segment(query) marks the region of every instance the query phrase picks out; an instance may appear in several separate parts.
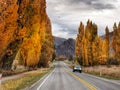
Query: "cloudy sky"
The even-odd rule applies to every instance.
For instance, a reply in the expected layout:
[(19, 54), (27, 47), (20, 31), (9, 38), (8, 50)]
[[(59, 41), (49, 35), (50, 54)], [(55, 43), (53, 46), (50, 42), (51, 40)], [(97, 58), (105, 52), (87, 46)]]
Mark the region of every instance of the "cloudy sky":
[(101, 35), (104, 34), (104, 30), (106, 26), (108, 26), (111, 32), (114, 22), (117, 22), (117, 24), (120, 20), (120, 0), (46, 0), (47, 4), (47, 12), (49, 17), (50, 17), (52, 25), (52, 31), (54, 36), (56, 36), (66, 38), (76, 38), (77, 33), (80, 21), (82, 21), (85, 25), (88, 19), (90, 19), (91, 20), (98, 25), (98, 29), (99, 33), (97, 34)]

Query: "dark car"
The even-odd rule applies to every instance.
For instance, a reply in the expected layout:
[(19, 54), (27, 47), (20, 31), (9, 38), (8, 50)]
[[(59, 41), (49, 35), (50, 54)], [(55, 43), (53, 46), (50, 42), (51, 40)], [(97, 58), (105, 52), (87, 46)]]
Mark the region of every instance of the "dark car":
[(73, 72), (77, 71), (81, 73), (82, 73), (82, 69), (81, 66), (77, 66), (79, 65), (73, 67)]

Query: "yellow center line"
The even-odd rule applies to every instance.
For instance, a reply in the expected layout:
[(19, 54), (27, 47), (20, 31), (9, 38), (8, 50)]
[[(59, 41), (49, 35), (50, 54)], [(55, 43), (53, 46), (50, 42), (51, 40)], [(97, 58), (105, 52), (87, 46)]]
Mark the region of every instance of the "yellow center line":
[(89, 83), (84, 80), (76, 75), (69, 71), (64, 67), (64, 69), (65, 71), (76, 79), (78, 80), (85, 85), (91, 90), (97, 90), (97, 88), (96, 88)]

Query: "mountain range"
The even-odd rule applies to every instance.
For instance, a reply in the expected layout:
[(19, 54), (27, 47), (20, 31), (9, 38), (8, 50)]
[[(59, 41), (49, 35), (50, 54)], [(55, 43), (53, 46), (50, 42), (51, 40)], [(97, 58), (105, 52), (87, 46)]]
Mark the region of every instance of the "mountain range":
[[(69, 60), (70, 57), (75, 55), (75, 40), (71, 38), (67, 39), (58, 37), (54, 37), (55, 53), (55, 54), (57, 57), (60, 56), (64, 56), (68, 58)], [(110, 32), (110, 52), (111, 54), (113, 50), (112, 47), (112, 42), (113, 32)], [(105, 39), (105, 35), (101, 35), (103, 36), (99, 36), (104, 40)]]
[(72, 57), (75, 53), (75, 40), (71, 38), (67, 39), (64, 38), (54, 37), (55, 41), (54, 40), (55, 49), (55, 53), (57, 57), (60, 56), (64, 56), (69, 59), (71, 58), (71, 55)]

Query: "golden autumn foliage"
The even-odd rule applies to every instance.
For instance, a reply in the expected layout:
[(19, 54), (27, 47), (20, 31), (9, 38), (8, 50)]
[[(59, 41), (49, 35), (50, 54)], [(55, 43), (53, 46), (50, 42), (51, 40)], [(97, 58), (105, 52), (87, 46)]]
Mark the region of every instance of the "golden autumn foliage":
[[(52, 58), (52, 53), (54, 52), (53, 47), (53, 39), (51, 31), (51, 24), (49, 19), (46, 13), (46, 4), (45, 0), (5, 0), (1, 0), (0, 3), (0, 21), (2, 21), (2, 23), (0, 23), (0, 44), (1, 42), (0, 49), (0, 58), (2, 58), (0, 65), (4, 66), (6, 67), (6, 62), (11, 60), (10, 64), (10, 66), (7, 66), (7, 67), (11, 67), (13, 61), (19, 60), (19, 64), (30, 67), (36, 67), (40, 61), (41, 57), (41, 53), (43, 54), (44, 53), (48, 53), (50, 58)], [(51, 59), (45, 58), (43, 62), (49, 63), (47, 62), (52, 60)], [(13, 53), (9, 55), (9, 54), (7, 51), (11, 51)], [(45, 52), (43, 50), (44, 47), (47, 47)], [(2, 1), (2, 5), (1, 3)], [(6, 49), (6, 52), (5, 51)]]
[(106, 64), (108, 56), (107, 55), (107, 44), (106, 40), (103, 40), (102, 47), (102, 53), (100, 63), (102, 64)]
[(21, 50), (20, 48), (21, 52), (20, 50), (21, 54), (22, 58), (23, 56), (23, 61), (25, 66), (33, 66), (38, 64), (40, 55), (41, 45), (40, 35), (38, 34), (39, 28), (37, 28), (37, 25), (35, 25), (36, 29), (35, 27), (36, 31), (34, 31), (34, 34), (33, 32), (30, 38), (24, 38), (23, 43), (21, 46)]
[(119, 22), (118, 27), (115, 22), (113, 29), (114, 29), (113, 36), (112, 46), (114, 51), (114, 58), (118, 60), (119, 64), (120, 62), (120, 24)]
[[(105, 40), (102, 40), (101, 37), (100, 38), (97, 34), (97, 25), (88, 20), (86, 27), (82, 29), (83, 31), (81, 32), (83, 32), (80, 36), (80, 32), (78, 29), (78, 33), (79, 33), (76, 40), (76, 57), (79, 63), (86, 66), (92, 65), (105, 64), (106, 64), (108, 58), (109, 58), (110, 47), (109, 34), (109, 30), (107, 26), (106, 29), (106, 33)], [(81, 28), (81, 25), (80, 26)]]
[[(104, 39), (98, 36), (97, 33), (97, 26), (90, 21), (88, 20), (87, 24), (85, 28), (82, 32), (85, 32), (81, 35), (80, 36), (81, 31), (78, 30), (78, 35), (76, 41), (76, 57), (80, 64), (87, 66), (90, 65), (95, 65), (102, 64), (100, 65), (113, 64), (120, 64), (120, 22), (117, 27), (116, 22), (113, 27), (114, 32), (113, 30), (112, 44), (110, 41), (110, 36), (108, 27), (105, 28), (105, 37)], [(110, 51), (111, 47), (113, 50), (114, 51)], [(82, 23), (80, 26), (81, 27)]]
[(47, 67), (50, 65), (48, 65), (50, 61), (51, 63), (54, 52), (54, 49), (53, 51), (54, 47), (54, 40), (52, 35), (51, 28), (50, 20), (48, 19), (46, 26), (46, 31), (44, 32), (46, 32), (45, 36), (42, 47), (41, 51), (41, 55), (39, 63), (39, 66)]
[(109, 57), (110, 51), (110, 42), (109, 31), (108, 27), (106, 27), (105, 32), (106, 32), (105, 35), (105, 40), (102, 41), (102, 50), (100, 58), (99, 63), (103, 65), (107, 64), (107, 61), (110, 56)]
[[(106, 56), (109, 57), (110, 47), (110, 41), (109, 30), (107, 26), (105, 30), (106, 33), (105, 34), (106, 46)], [(107, 58), (106, 57), (106, 59), (107, 59)]]
[(114, 57), (116, 57), (115, 52), (116, 54), (116, 50), (117, 38), (117, 26), (115, 22), (113, 28), (114, 29), (112, 41), (112, 47), (114, 51)]
[(99, 60), (103, 60), (101, 58), (103, 54), (102, 53), (102, 42), (101, 38), (97, 36), (95, 39), (95, 40), (92, 45), (92, 49), (93, 57), (93, 63), (97, 65), (98, 64), (102, 61)]
[[(53, 41), (49, 40), (52, 36), (52, 33), (51, 33), (46, 32), (48, 28), (48, 26), (50, 23), (48, 16), (47, 17), (46, 12), (45, 8), (46, 10), (45, 6), (46, 8), (45, 1), (43, 0), (38, 0), (32, 1), (30, 0), (28, 5), (26, 5), (26, 9), (24, 14), (26, 22), (27, 22), (26, 25), (24, 24), (27, 29), (26, 35), (27, 36), (23, 38), (23, 44), (21, 46), (20, 53), (23, 60), (23, 64), (26, 66), (30, 66), (34, 67), (37, 66), (40, 61), (41, 57), (46, 57), (43, 54), (44, 53), (48, 54), (47, 53), (50, 52), (49, 54), (52, 55), (52, 54), (51, 50), (48, 50), (50, 49), (46, 47), (50, 47), (49, 44), (50, 43), (53, 43)], [(51, 36), (47, 38), (49, 42), (49, 43), (45, 43), (46, 41), (46, 37), (49, 33)], [(43, 62), (44, 64), (44, 62), (48, 63), (48, 62), (47, 58), (45, 58)], [(47, 52), (45, 50), (45, 52), (41, 49), (47, 50)], [(27, 24), (30, 27), (26, 27)], [(51, 32), (51, 26), (49, 30)], [(49, 48), (52, 49), (53, 51), (53, 47)], [(40, 5), (37, 3), (40, 2)], [(49, 20), (49, 24), (48, 22)]]
[(18, 9), (18, 5), (16, 4), (17, 2), (17, 0), (11, 0), (13, 1), (9, 0), (1, 0), (0, 3), (0, 60), (3, 56), (4, 55), (5, 55), (7, 48), (11, 41), (14, 40), (14, 33), (17, 27), (17, 23), (16, 23), (18, 15), (17, 13)]
[(80, 26), (78, 30), (78, 35), (76, 41), (76, 49), (75, 47), (76, 51), (75, 49), (76, 57), (79, 58), (77, 59), (82, 58), (82, 40), (84, 33), (84, 25), (82, 23), (81, 21)]

